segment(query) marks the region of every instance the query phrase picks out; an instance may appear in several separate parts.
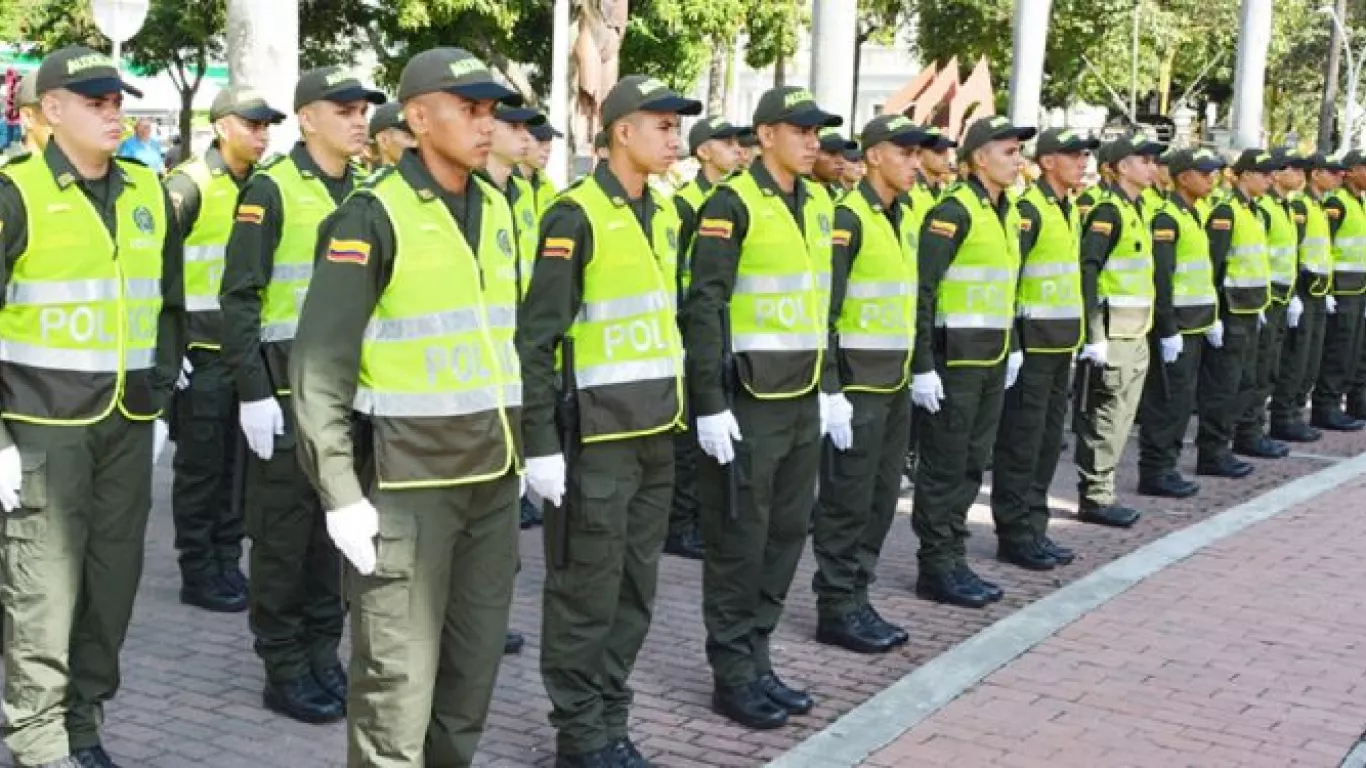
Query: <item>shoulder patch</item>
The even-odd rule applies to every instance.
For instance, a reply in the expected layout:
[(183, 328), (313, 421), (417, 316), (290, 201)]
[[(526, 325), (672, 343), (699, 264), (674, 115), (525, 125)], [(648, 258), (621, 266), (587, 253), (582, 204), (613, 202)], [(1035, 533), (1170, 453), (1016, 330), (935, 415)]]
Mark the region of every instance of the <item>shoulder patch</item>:
[(931, 219), (927, 228), (930, 233), (951, 239), (957, 233), (958, 225), (954, 223), (935, 219)]
[(1020, 219), (1019, 226), (1020, 230), (1027, 232), (1032, 230), (1033, 223), (1032, 220), (1026, 217), (1021, 217)]
[(699, 223), (697, 234), (700, 237), (710, 237), (722, 239), (730, 239), (733, 233), (734, 223), (725, 219), (705, 218)]
[(832, 234), (832, 244), (840, 246), (848, 246), (851, 241), (851, 234), (850, 230), (844, 229), (835, 229)]
[(1103, 221), (1094, 221), (1090, 226), (1090, 231), (1102, 235), (1110, 235), (1113, 230), (1113, 226), (1111, 222)]
[(1325, 207), (1324, 210), (1327, 216), (1332, 219), (1340, 219), (1342, 214), (1342, 209), (1334, 206), (1335, 207)]
[(1304, 224), (1306, 221), (1306, 215), (1301, 213), (1296, 213), (1293, 217), (1294, 222), (1298, 224)]
[(264, 206), (244, 204), (238, 206), (235, 221), (243, 223), (260, 225), (263, 221), (265, 212)]
[(1210, 228), (1216, 230), (1231, 230), (1232, 226), (1232, 220), (1221, 218), (1216, 219), (1211, 219), (1210, 224)]
[(1175, 230), (1162, 228), (1164, 229), (1155, 229), (1153, 233), (1153, 240), (1156, 242), (1174, 242), (1176, 238), (1176, 234)]
[(326, 258), (330, 262), (347, 263), (361, 265), (367, 264), (371, 249), (371, 245), (367, 242), (359, 240), (348, 240), (332, 239), (329, 243)]
[(541, 258), (551, 258), (567, 260), (571, 258), (576, 246), (575, 241), (571, 238), (546, 238), (541, 248), (540, 255)]

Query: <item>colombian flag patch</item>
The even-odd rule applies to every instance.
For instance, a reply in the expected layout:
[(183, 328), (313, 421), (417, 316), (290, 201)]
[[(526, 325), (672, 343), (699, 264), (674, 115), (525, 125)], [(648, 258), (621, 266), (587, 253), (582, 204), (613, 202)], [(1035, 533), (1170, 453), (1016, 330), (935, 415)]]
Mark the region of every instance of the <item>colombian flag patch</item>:
[(367, 264), (371, 249), (371, 244), (358, 240), (344, 240), (332, 239), (329, 244), (326, 259), (333, 262), (363, 265)]
[(1175, 231), (1171, 229), (1156, 229), (1153, 233), (1153, 239), (1157, 242), (1175, 242)]
[(263, 206), (253, 205), (242, 205), (238, 207), (236, 215), (236, 221), (251, 224), (261, 224), (263, 220), (265, 212)]
[(1333, 219), (1337, 219), (1341, 218), (1342, 210), (1337, 208), (1325, 208), (1324, 211), (1329, 218)]
[(733, 230), (733, 222), (722, 219), (702, 219), (699, 225), (698, 232), (698, 236), (703, 237), (711, 237), (723, 239), (728, 239), (732, 236)]
[(848, 246), (851, 241), (851, 233), (849, 230), (841, 229), (835, 229), (832, 234), (832, 244), (840, 246)]
[(575, 243), (573, 239), (569, 238), (547, 238), (543, 243), (540, 254), (542, 258), (551, 258), (567, 260), (571, 258), (575, 248)]
[(1232, 221), (1227, 219), (1213, 219), (1210, 223), (1210, 228), (1216, 230), (1231, 230), (1232, 226)]
[(1019, 227), (1021, 231), (1027, 232), (1032, 230), (1032, 220), (1028, 218), (1021, 218), (1020, 220)]
[(928, 227), (930, 233), (942, 236), (948, 238), (952, 238), (956, 233), (957, 229), (957, 225), (953, 223), (939, 220), (931, 220)]
[(1110, 235), (1113, 230), (1113, 226), (1110, 222), (1102, 221), (1092, 222), (1090, 229), (1093, 232), (1103, 235)]

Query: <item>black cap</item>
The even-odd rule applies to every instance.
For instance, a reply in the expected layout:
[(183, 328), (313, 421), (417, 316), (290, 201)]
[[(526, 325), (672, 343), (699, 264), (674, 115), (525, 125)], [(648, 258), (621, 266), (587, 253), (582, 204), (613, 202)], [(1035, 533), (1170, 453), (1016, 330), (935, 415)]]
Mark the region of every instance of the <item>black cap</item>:
[(547, 120), (542, 122), (529, 124), (531, 134), (536, 141), (541, 142), (551, 141), (552, 139), (563, 137), (563, 133), (554, 127)]
[(1344, 170), (1349, 170), (1355, 167), (1366, 166), (1366, 153), (1359, 150), (1352, 150), (1341, 156), (1339, 160)]
[(295, 89), (294, 108), (296, 112), (309, 104), (324, 100), (336, 103), (346, 103), (363, 100), (376, 105), (384, 104), (387, 99), (382, 92), (365, 87), (357, 77), (339, 66), (329, 66), (308, 70), (301, 75)]
[(844, 159), (849, 162), (863, 162), (865, 151), (857, 142), (851, 142), (855, 145), (852, 149), (848, 149), (843, 152)]
[(1318, 170), (1336, 172), (1341, 172), (1346, 170), (1346, 166), (1341, 162), (1341, 158), (1336, 155), (1331, 155), (1320, 152), (1315, 152), (1307, 158), (1310, 163), (1313, 170)]
[(1258, 148), (1244, 149), (1233, 165), (1233, 171), (1237, 173), (1256, 172), (1268, 173), (1281, 170), (1285, 167), (1284, 163), (1273, 156), (1271, 152)]
[(736, 126), (732, 124), (723, 117), (715, 116), (707, 119), (698, 121), (691, 129), (688, 134), (689, 154), (695, 154), (700, 146), (710, 140), (717, 139), (739, 138), (754, 132), (747, 126)]
[(593, 148), (596, 150), (604, 149), (609, 146), (608, 133), (606, 130), (600, 130), (595, 136), (593, 142)]
[(935, 126), (929, 126), (924, 129), (933, 139), (933, 143), (925, 148), (937, 152), (957, 147), (959, 143), (952, 139), (939, 128)]
[(399, 102), (389, 102), (378, 107), (371, 116), (368, 132), (369, 137), (373, 138), (386, 129), (395, 128), (411, 132), (403, 111), (403, 105)]
[(270, 107), (261, 93), (252, 88), (241, 86), (222, 88), (210, 106), (209, 117), (211, 122), (229, 115), (235, 115), (246, 120), (276, 124), (284, 121), (287, 115)]
[(1134, 132), (1121, 137), (1107, 144), (1101, 151), (1106, 151), (1106, 162), (1112, 166), (1124, 159), (1133, 156), (1150, 156), (1156, 158), (1167, 150), (1167, 146), (1152, 139), (1146, 134), (1142, 132)]
[(843, 153), (858, 149), (859, 146), (857, 142), (845, 138), (836, 127), (827, 127), (821, 129), (818, 133), (821, 152), (830, 153)]
[(913, 123), (902, 114), (885, 114), (873, 118), (865, 125), (860, 135), (860, 142), (865, 150), (880, 143), (889, 142), (902, 147), (930, 147), (937, 143), (940, 137)]
[(1051, 154), (1073, 153), (1098, 150), (1101, 142), (1097, 139), (1070, 129), (1058, 128), (1050, 128), (1040, 133), (1036, 144), (1035, 153), (1036, 158)]
[(740, 135), (738, 139), (741, 146), (745, 148), (754, 148), (759, 146), (759, 139), (757, 134), (752, 128), (750, 133)]
[(702, 106), (700, 102), (682, 96), (657, 79), (643, 75), (630, 75), (623, 78), (609, 91), (602, 104), (601, 119), (605, 129), (623, 117), (638, 112), (656, 112), (686, 115), (701, 114)]
[(961, 144), (961, 152), (963, 156), (968, 156), (990, 142), (1012, 138), (1027, 141), (1037, 134), (1036, 128), (1015, 126), (1004, 115), (980, 118), (968, 128)]
[(485, 63), (463, 48), (441, 47), (427, 50), (414, 55), (406, 64), (400, 77), (397, 100), (404, 101), (427, 93), (446, 92), (477, 101), (492, 100), (519, 106), (523, 101), (519, 94), (497, 81)]
[(840, 127), (844, 120), (838, 115), (826, 112), (819, 107), (809, 89), (793, 86), (786, 86), (768, 90), (762, 95), (755, 109), (752, 122), (755, 126), (785, 123), (800, 127)]
[(1313, 164), (1310, 158), (1304, 155), (1295, 148), (1280, 147), (1272, 150), (1272, 155), (1274, 159), (1282, 164), (1284, 169), (1308, 170), (1312, 168)]
[(537, 110), (522, 106), (516, 106), (500, 103), (495, 108), (494, 117), (501, 122), (512, 124), (523, 124), (529, 127), (546, 122), (546, 117)]
[(52, 53), (45, 57), (34, 75), (36, 95), (40, 96), (52, 90), (65, 89), (89, 97), (98, 97), (122, 91), (139, 98), (143, 96), (142, 91), (124, 81), (114, 61), (106, 55), (83, 46), (68, 46)]
[(37, 105), (40, 101), (37, 91), (37, 80), (36, 73), (29, 73), (21, 79), (17, 92), (17, 106), (21, 107)]
[(1175, 177), (1187, 171), (1196, 171), (1202, 173), (1210, 173), (1224, 168), (1226, 164), (1220, 155), (1208, 149), (1201, 149), (1195, 150), (1185, 149), (1174, 151), (1170, 154), (1168, 165), (1170, 174)]

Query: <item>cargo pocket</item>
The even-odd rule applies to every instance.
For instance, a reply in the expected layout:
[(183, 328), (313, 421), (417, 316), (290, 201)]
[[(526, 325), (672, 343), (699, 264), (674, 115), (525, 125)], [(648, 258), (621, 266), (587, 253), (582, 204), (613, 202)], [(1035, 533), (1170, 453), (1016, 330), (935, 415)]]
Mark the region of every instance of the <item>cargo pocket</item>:
[[(568, 545), (569, 560), (574, 563), (593, 566), (599, 566), (610, 562), (617, 537), (612, 524), (612, 502), (616, 489), (616, 479), (609, 475), (593, 473), (584, 476), (580, 482), (578, 502), (571, 513), (570, 530)], [(581, 583), (577, 586), (582, 591), (593, 586)], [(580, 578), (588, 573), (582, 569), (576, 569)]]
[(41, 510), (46, 508), (48, 504), (47, 454), (43, 451), (25, 452), (21, 451), (21, 475), (20, 504), (25, 509)]
[(361, 577), (364, 587), (361, 608), (369, 616), (406, 623), (410, 612), (411, 588), (415, 566), (417, 543), (417, 524), (415, 519), (404, 514), (381, 514), (379, 516), (379, 530), (376, 541), (376, 565), (372, 577)]

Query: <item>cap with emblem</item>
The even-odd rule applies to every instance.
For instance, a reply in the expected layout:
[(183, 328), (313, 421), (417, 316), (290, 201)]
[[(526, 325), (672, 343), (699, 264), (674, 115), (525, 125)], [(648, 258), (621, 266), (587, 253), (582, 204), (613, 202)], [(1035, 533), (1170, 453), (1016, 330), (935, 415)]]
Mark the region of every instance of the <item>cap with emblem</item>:
[(398, 102), (389, 102), (378, 107), (371, 116), (368, 133), (369, 137), (373, 138), (386, 129), (395, 128), (411, 132), (403, 112), (403, 105)]
[(36, 95), (40, 96), (52, 90), (65, 89), (87, 97), (98, 97), (123, 91), (141, 99), (142, 91), (124, 81), (111, 58), (84, 46), (70, 46), (58, 50), (45, 57), (34, 76)]
[(1238, 173), (1256, 172), (1263, 173), (1268, 173), (1284, 169), (1285, 164), (1271, 153), (1263, 149), (1252, 148), (1243, 150), (1233, 165), (1233, 172)]
[(836, 127), (825, 127), (818, 132), (820, 151), (827, 153), (843, 153), (858, 149), (859, 145), (855, 142), (844, 137)]
[(529, 127), (545, 123), (548, 119), (537, 110), (522, 106), (515, 106), (503, 103), (499, 103), (495, 108), (494, 117), (501, 122), (512, 124), (523, 124)]
[(1150, 156), (1156, 158), (1167, 150), (1167, 146), (1152, 139), (1146, 134), (1142, 132), (1134, 132), (1121, 137), (1109, 143), (1102, 148), (1108, 164), (1114, 165), (1129, 157), (1138, 156)]
[(544, 142), (563, 137), (563, 133), (554, 127), (547, 120), (537, 123), (529, 123), (530, 131), (534, 139), (539, 142)]
[(1346, 167), (1337, 155), (1330, 155), (1319, 151), (1308, 156), (1307, 160), (1311, 164), (1310, 167), (1314, 170), (1337, 172), (1345, 171)]
[(330, 101), (336, 103), (346, 103), (363, 100), (376, 105), (384, 104), (387, 98), (382, 92), (365, 87), (358, 78), (343, 68), (336, 66), (314, 68), (303, 73), (295, 87), (294, 108), (296, 112), (305, 106), (320, 101)]
[(703, 120), (699, 120), (691, 129), (688, 135), (689, 153), (695, 155), (698, 149), (709, 140), (719, 139), (740, 138), (753, 132), (748, 126), (736, 126), (732, 124), (723, 117), (716, 116)]
[(787, 86), (771, 89), (763, 94), (759, 100), (753, 115), (753, 122), (755, 126), (785, 123), (800, 127), (840, 127), (843, 123), (842, 117), (822, 110), (817, 104), (813, 95), (808, 89), (794, 86)]
[(927, 149), (938, 152), (957, 147), (959, 144), (947, 135), (939, 128), (935, 126), (929, 126), (925, 128), (926, 132), (933, 137), (933, 142)]
[(1009, 119), (1003, 116), (993, 116), (979, 119), (969, 127), (961, 143), (961, 154), (966, 157), (990, 142), (1009, 139), (1018, 139), (1025, 142), (1037, 134), (1036, 128), (1014, 126)]
[(286, 115), (270, 107), (261, 92), (247, 87), (238, 86), (223, 88), (212, 102), (209, 113), (209, 120), (213, 122), (230, 115), (234, 115), (249, 121), (277, 124), (285, 120)]
[(1050, 128), (1040, 133), (1036, 143), (1035, 158), (1053, 154), (1066, 154), (1098, 150), (1101, 142), (1097, 139), (1070, 129), (1060, 128)]
[(860, 141), (865, 150), (883, 142), (889, 142), (902, 147), (931, 147), (937, 143), (938, 136), (913, 123), (902, 114), (885, 114), (872, 118), (864, 127), (860, 135)]
[(603, 102), (601, 110), (602, 125), (607, 128), (623, 117), (638, 112), (670, 113), (684, 115), (699, 115), (703, 107), (700, 102), (682, 96), (657, 79), (643, 75), (630, 75), (621, 79), (608, 93)]
[(1312, 168), (1313, 164), (1310, 158), (1293, 148), (1280, 147), (1272, 150), (1272, 157), (1283, 165), (1283, 169), (1307, 170)]
[(463, 48), (441, 47), (427, 50), (413, 56), (406, 64), (400, 77), (398, 100), (403, 101), (428, 93), (445, 92), (473, 100), (493, 100), (515, 105), (523, 103), (521, 96), (496, 80), (485, 63)]
[(1223, 158), (1216, 153), (1206, 149), (1193, 150), (1187, 149), (1172, 152), (1168, 164), (1170, 174), (1174, 177), (1188, 171), (1196, 171), (1200, 173), (1210, 173), (1221, 169), (1226, 166)]

